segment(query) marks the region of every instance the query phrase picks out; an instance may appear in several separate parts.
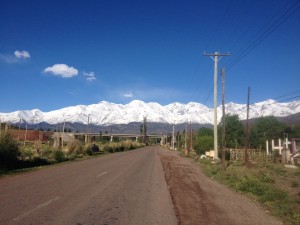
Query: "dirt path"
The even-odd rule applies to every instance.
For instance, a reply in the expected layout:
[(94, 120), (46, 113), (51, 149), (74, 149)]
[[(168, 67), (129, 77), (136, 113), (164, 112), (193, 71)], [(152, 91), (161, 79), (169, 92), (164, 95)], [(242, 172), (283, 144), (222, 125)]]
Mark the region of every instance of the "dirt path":
[(257, 204), (243, 195), (235, 192), (205, 176), (201, 171), (201, 170), (191, 159), (179, 156), (178, 153), (163, 149), (161, 149), (159, 154), (161, 158), (166, 178), (171, 194), (179, 224), (202, 225), (200, 224), (221, 225), (267, 225), (284, 224), (269, 214)]

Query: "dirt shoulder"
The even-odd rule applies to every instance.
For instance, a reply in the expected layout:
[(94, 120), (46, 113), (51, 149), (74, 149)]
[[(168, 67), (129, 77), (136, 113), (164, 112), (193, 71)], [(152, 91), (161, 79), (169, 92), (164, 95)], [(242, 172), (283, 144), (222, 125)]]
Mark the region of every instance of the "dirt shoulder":
[(177, 152), (161, 149), (159, 153), (165, 173), (166, 180), (169, 187), (179, 224), (204, 224), (241, 225), (266, 225), (284, 224), (269, 214), (257, 204), (248, 198), (234, 191), (229, 189), (225, 185), (220, 184), (204, 175), (201, 170), (191, 159), (180, 156)]

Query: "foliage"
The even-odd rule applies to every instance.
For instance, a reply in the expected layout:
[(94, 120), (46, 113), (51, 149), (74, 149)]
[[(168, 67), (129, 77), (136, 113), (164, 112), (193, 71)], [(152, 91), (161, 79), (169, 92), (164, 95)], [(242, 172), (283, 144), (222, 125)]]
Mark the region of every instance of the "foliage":
[(277, 120), (274, 116), (266, 116), (268, 117), (263, 117), (259, 118), (253, 126), (250, 133), (250, 146), (256, 148), (263, 147), (261, 148), (265, 149), (265, 141), (273, 139), (282, 138), (284, 132), (287, 127), (282, 123)]
[(61, 162), (68, 161), (68, 158), (67, 158), (62, 150), (57, 150), (55, 151), (54, 152), (54, 158), (57, 162)]
[(35, 149), (34, 150), (33, 146), (25, 145), (26, 146), (21, 146), (20, 149), (20, 158), (23, 160), (28, 160), (32, 159), (36, 156), (37, 156)]
[(80, 141), (78, 140), (75, 140), (68, 142), (67, 147), (69, 155), (70, 154), (72, 154), (78, 152), (78, 153), (81, 152), (82, 145)]
[(213, 136), (209, 136), (205, 135), (206, 136), (197, 136), (195, 142), (195, 149), (198, 155), (199, 154), (205, 154), (205, 150), (206, 151), (213, 149)]
[(42, 156), (48, 158), (52, 158), (53, 156), (54, 148), (49, 145), (42, 145), (42, 151), (40, 152), (40, 156)]
[(194, 147), (198, 155), (199, 154), (204, 154), (206, 150), (207, 151), (213, 149), (213, 130), (209, 128), (207, 128), (203, 127), (199, 129), (196, 135)]
[(297, 181), (293, 181), (292, 180), (291, 187), (299, 187), (299, 183)]
[(213, 136), (213, 129), (204, 127), (201, 127), (198, 131), (197, 135), (200, 136)]
[(292, 124), (291, 127), (287, 127), (284, 132), (288, 134), (290, 138), (291, 137), (298, 137), (299, 139), (300, 135), (300, 125), (298, 125)]
[(103, 147), (104, 152), (111, 152), (109, 153), (120, 152), (130, 150), (138, 148), (143, 147), (146, 145), (142, 143), (127, 141), (123, 141), (125, 142), (111, 143), (106, 143)]
[(27, 168), (43, 166), (52, 164), (54, 162), (52, 162), (46, 158), (40, 157), (34, 157), (33, 159), (29, 159), (23, 160), (18, 162), (18, 169), (22, 169)]
[[(227, 114), (226, 116), (225, 114), (225, 135), (226, 147), (229, 148), (235, 148), (237, 144), (237, 146), (241, 146), (244, 144), (243, 142), (245, 134), (244, 135), (244, 130), (243, 125), (238, 116), (239, 115), (231, 115)], [(219, 143), (221, 143), (222, 133), (222, 122), (220, 122), (218, 126), (218, 130), (219, 136), (218, 134), (219, 139)]]
[(94, 143), (95, 144), (86, 144), (84, 148), (85, 150), (85, 152), (86, 154), (92, 156), (90, 155), (96, 154), (100, 152), (100, 150), (99, 146)]
[[(292, 196), (282, 188), (277, 186), (275, 180), (279, 179), (282, 175), (277, 173), (279, 170), (287, 172), (282, 167), (272, 164), (258, 164), (253, 168), (248, 168), (243, 166), (239, 162), (231, 164), (226, 170), (222, 170), (220, 164), (211, 164), (209, 160), (199, 160), (207, 176), (212, 177), (218, 180), (232, 188), (248, 195), (267, 207), (270, 212), (284, 220), (286, 224), (300, 224), (300, 213), (295, 209), (299, 208), (299, 200)], [(298, 182), (292, 182), (291, 187), (297, 187)], [(293, 173), (296, 177), (297, 174)]]
[(13, 167), (17, 162), (20, 155), (20, 152), (19, 147), (16, 141), (12, 139), (12, 137), (7, 133), (5, 133), (0, 135), (0, 167), (5, 168)]

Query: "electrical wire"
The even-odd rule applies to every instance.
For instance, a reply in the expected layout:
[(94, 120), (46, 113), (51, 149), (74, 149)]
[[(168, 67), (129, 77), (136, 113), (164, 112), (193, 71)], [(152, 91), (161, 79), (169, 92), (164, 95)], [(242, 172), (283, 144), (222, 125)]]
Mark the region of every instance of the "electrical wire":
[(282, 15), (278, 18), (261, 34), (260, 34), (258, 38), (257, 38), (253, 41), (236, 57), (226, 66), (227, 70), (227, 71), (233, 67), (236, 64), (243, 58), (246, 56), (261, 43), (275, 31), (279, 28), (281, 24), (282, 24), (294, 14), (300, 7), (299, 2), (300, 4), (300, 1), (297, 1), (290, 7), (285, 11), (283, 15)]
[(299, 90), (286, 94), (273, 98), (275, 100), (276, 99), (280, 99), (280, 98), (289, 96), (293, 94), (300, 93), (300, 90)]
[(213, 33), (214, 35), (213, 37), (209, 39), (209, 41), (206, 46), (207, 46), (208, 51), (211, 45), (211, 43), (213, 43), (216, 38), (216, 37), (219, 32), (219, 30), (221, 26), (224, 22), (225, 21), (225, 17), (226, 17), (229, 11), (230, 7), (232, 4), (232, 0), (231, 0), (229, 4), (228, 3), (224, 13), (220, 19), (219, 19), (216, 27), (215, 28)]
[[(270, 24), (272, 25), (267, 25), (267, 27), (264, 31), (260, 31), (255, 34), (254, 37), (258, 36), (255, 40), (250, 43), (247, 47), (240, 51), (240, 53), (226, 66), (225, 66), (227, 71), (233, 67), (236, 64), (243, 58), (246, 56), (261, 43), (275, 31), (279, 28), (281, 24), (282, 24), (294, 14), (300, 7), (300, 5), (298, 5), (300, 1), (298, 0), (292, 5), (272, 23)], [(213, 87), (212, 87), (207, 96), (205, 100), (205, 104), (206, 104), (213, 91)], [(226, 12), (223, 16), (223, 18), (226, 14)], [(266, 26), (262, 28), (264, 29)], [(218, 81), (218, 85), (220, 84)], [(261, 33), (260, 35), (258, 34)]]

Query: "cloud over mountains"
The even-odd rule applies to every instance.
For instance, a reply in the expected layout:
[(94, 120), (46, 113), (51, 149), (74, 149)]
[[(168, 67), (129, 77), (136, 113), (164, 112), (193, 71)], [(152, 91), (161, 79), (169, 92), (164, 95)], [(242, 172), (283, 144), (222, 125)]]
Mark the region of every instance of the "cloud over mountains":
[(78, 70), (76, 68), (68, 66), (69, 65), (63, 64), (55, 64), (51, 67), (48, 67), (44, 69), (44, 73), (48, 73), (52, 74), (56, 76), (59, 76), (63, 78), (70, 78), (78, 75)]

